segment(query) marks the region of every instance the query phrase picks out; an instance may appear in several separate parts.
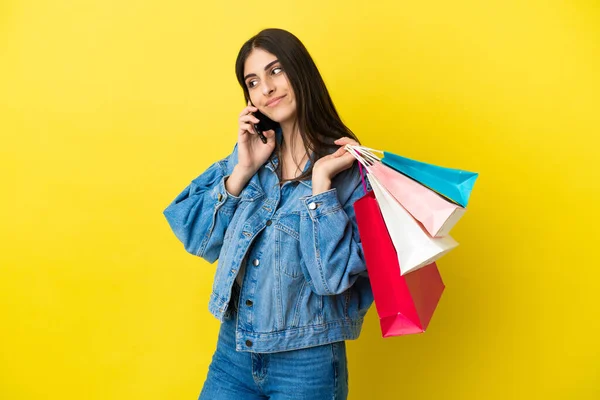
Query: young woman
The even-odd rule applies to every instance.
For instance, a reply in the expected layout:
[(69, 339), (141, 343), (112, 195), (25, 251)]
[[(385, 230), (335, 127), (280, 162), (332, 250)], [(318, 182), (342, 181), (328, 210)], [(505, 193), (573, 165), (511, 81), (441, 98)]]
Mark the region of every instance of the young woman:
[[(365, 194), (357, 165), (343, 145), (357, 144), (358, 140), (340, 119), (318, 69), (303, 44), (291, 33), (278, 29), (265, 29), (242, 45), (236, 63), (236, 73), (248, 104), (240, 114), (237, 142), (230, 155), (212, 165), (185, 188), (164, 211), (165, 217), (187, 251), (212, 262), (219, 259), (209, 303), (209, 311), (222, 322), (217, 345), (200, 398), (204, 400), (303, 399), (346, 399), (349, 392), (345, 340), (358, 338), (365, 315), (373, 300), (352, 204)], [(273, 129), (264, 132), (265, 144), (257, 134), (258, 112), (273, 123)]]

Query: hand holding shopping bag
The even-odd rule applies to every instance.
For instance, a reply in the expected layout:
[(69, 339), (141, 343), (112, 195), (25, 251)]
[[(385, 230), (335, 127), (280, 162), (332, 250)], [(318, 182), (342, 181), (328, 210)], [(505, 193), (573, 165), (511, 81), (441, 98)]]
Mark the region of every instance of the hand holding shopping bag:
[[(423, 332), (428, 325), (444, 290), (444, 286), (436, 264), (425, 259), (424, 265), (417, 265), (415, 260), (427, 257), (428, 251), (435, 254), (430, 260), (437, 259), (458, 244), (451, 237), (432, 238), (421, 227), (427, 224), (427, 230), (433, 236), (447, 233), (464, 212), (464, 208), (452, 205), (448, 208), (450, 203), (426, 187), (429, 182), (429, 187), (466, 206), (474, 182), (478, 174), (466, 171), (452, 170), (417, 162), (412, 167), (413, 176), (420, 175), (414, 171), (423, 172), (425, 182), (415, 182), (382, 164), (370, 149), (359, 146), (346, 146), (347, 150), (358, 160), (362, 175), (362, 165), (369, 171), (368, 179), (374, 189), (354, 203), (357, 222), (382, 332), (384, 337)], [(436, 213), (443, 216), (442, 221), (430, 218)], [(428, 204), (423, 208), (416, 203), (420, 200)], [(411, 213), (404, 209), (403, 204), (410, 208)], [(407, 261), (409, 265), (408, 269), (402, 264)], [(436, 254), (436, 244), (441, 252)], [(390, 160), (389, 153), (383, 152)], [(422, 226), (413, 216), (421, 221)]]
[[(429, 265), (459, 245), (452, 237), (433, 238), (426, 233), (421, 226), (381, 184), (372, 172), (367, 177), (372, 187), (388, 231), (395, 248), (402, 276), (403, 275)], [(351, 148), (347, 148), (361, 164), (369, 168), (368, 164)]]
[(381, 184), (415, 219), (419, 221), (431, 237), (442, 237), (447, 235), (464, 214), (466, 209), (446, 199), (437, 193), (399, 172), (385, 165), (381, 161), (374, 153), (379, 151), (360, 146), (346, 146), (347, 150), (352, 153)]

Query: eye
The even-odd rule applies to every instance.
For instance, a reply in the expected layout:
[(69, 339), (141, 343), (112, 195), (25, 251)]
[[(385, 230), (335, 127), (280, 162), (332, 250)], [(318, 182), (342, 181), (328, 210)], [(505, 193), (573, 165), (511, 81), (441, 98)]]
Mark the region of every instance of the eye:
[(248, 82), (247, 85), (250, 88), (254, 87), (256, 82), (257, 82), (256, 80), (252, 80)]
[[(282, 68), (278, 66), (278, 67), (273, 68), (272, 72), (273, 74), (277, 74), (281, 72), (282, 71), (284, 70)], [(276, 72), (277, 71), (279, 72)]]

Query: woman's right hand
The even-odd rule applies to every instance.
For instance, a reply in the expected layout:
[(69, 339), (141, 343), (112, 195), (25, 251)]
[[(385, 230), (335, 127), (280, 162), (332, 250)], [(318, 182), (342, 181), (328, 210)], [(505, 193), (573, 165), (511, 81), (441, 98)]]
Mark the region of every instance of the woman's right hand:
[(271, 130), (263, 132), (267, 139), (267, 143), (263, 143), (255, 130), (254, 125), (260, 121), (251, 113), (258, 111), (248, 100), (248, 106), (244, 108), (239, 117), (238, 148), (238, 167), (251, 176), (267, 161), (275, 148), (276, 143), (275, 132)]

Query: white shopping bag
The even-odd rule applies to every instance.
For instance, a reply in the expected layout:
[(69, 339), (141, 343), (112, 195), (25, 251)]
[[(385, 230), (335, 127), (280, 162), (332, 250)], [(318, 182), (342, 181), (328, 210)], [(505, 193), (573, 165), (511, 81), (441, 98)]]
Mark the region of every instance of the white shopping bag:
[(450, 236), (433, 238), (426, 233), (422, 227), (382, 185), (372, 173), (367, 176), (372, 187), (387, 228), (397, 253), (402, 275), (418, 269), (434, 262), (459, 244)]

